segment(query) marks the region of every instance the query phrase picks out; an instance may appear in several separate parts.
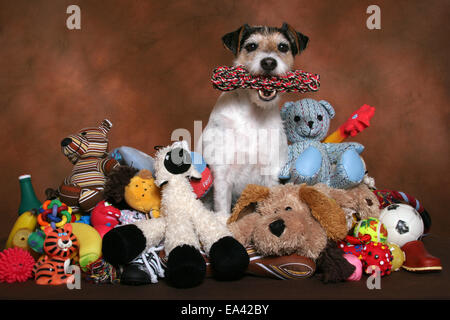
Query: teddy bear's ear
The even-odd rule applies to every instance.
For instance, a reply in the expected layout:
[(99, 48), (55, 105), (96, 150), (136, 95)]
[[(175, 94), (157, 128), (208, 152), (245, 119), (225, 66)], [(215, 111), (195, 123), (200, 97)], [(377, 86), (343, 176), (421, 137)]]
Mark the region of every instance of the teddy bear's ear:
[(289, 109), (294, 105), (294, 103), (289, 101), (285, 103), (281, 109), (280, 114), (282, 120), (285, 121), (287, 118)]
[(251, 212), (250, 207), (255, 204), (267, 198), (269, 194), (270, 190), (268, 187), (253, 184), (249, 184), (245, 188), (233, 209), (232, 214), (228, 220), (228, 224), (237, 221), (238, 219)]
[(335, 115), (335, 111), (331, 104), (328, 102), (324, 100), (319, 101), (319, 103), (326, 109), (330, 117), (330, 119), (333, 119)]
[(106, 119), (104, 119), (101, 124), (99, 128), (106, 134), (108, 132), (109, 132), (112, 127), (112, 122), (110, 120)]
[(326, 232), (328, 237), (329, 238), (335, 241), (344, 239), (347, 234), (347, 230), (345, 214), (341, 207), (337, 203), (336, 201), (328, 197), (313, 187), (303, 184), (300, 188), (299, 195), (300, 199), (308, 205), (314, 218), (319, 222)]

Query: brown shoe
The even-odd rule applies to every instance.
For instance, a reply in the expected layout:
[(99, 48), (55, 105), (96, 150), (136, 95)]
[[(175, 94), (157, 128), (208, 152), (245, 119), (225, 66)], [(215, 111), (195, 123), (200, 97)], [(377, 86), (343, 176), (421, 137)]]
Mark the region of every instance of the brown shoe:
[(408, 271), (414, 272), (418, 272), (441, 271), (442, 269), (441, 261), (440, 259), (429, 254), (425, 248), (423, 242), (417, 240), (406, 243), (401, 249), (405, 253), (406, 259), (402, 267)]

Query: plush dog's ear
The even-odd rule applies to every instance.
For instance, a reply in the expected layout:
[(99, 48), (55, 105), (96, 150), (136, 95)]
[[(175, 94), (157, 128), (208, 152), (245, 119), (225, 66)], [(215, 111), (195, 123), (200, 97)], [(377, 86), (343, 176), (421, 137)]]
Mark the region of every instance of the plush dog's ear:
[(242, 38), (246, 31), (247, 31), (251, 28), (248, 24), (244, 24), (243, 26), (232, 32), (225, 34), (222, 38), (223, 43), (225, 47), (231, 51), (235, 56), (239, 53), (241, 48), (240, 47)]
[(347, 230), (345, 214), (341, 207), (339, 206), (335, 200), (328, 197), (313, 187), (303, 184), (300, 188), (299, 195), (300, 199), (308, 205), (314, 218), (317, 220), (327, 233), (328, 238), (335, 241), (344, 239), (347, 234)]
[(270, 190), (268, 187), (253, 184), (249, 184), (245, 188), (233, 209), (232, 213), (229, 219), (228, 218), (228, 223), (231, 223), (238, 220), (238, 219), (251, 212), (253, 212), (248, 208), (250, 207), (258, 202), (263, 200), (267, 198), (269, 194)]
[(292, 50), (292, 54), (295, 55), (306, 49), (309, 39), (307, 36), (301, 33), (296, 31), (293, 27), (286, 23), (283, 23), (281, 30), (285, 35), (290, 42)]

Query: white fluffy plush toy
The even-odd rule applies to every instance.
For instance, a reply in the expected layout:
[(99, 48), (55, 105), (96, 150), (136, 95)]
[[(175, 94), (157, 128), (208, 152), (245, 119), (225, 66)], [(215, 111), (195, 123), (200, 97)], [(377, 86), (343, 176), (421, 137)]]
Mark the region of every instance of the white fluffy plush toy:
[(212, 271), (216, 278), (224, 280), (230, 280), (237, 279), (243, 276), (248, 266), (249, 257), (244, 247), (236, 240), (232, 236), (226, 225), (214, 213), (205, 208), (202, 202), (198, 200), (190, 184), (189, 179), (200, 179), (201, 175), (195, 170), (186, 142), (176, 142), (172, 145), (159, 150), (155, 158), (155, 184), (161, 188), (161, 197), (160, 218), (141, 221), (113, 229), (103, 237), (103, 254), (105, 259), (113, 264), (119, 265), (128, 263), (145, 250), (163, 243), (168, 260), (167, 264), (166, 277), (170, 284), (176, 287), (192, 287), (201, 283), (206, 275), (206, 262), (200, 252), (201, 248), (209, 257)]

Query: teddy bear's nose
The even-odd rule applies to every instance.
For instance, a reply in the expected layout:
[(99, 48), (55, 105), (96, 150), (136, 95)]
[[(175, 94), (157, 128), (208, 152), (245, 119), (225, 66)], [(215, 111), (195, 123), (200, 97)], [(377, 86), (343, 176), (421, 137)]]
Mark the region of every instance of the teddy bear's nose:
[(270, 224), (269, 227), (271, 233), (278, 237), (280, 237), (283, 232), (285, 228), (285, 225), (284, 220), (280, 219), (278, 219)]
[(72, 142), (72, 139), (70, 138), (64, 138), (61, 142), (61, 146), (64, 147), (68, 145)]
[(308, 121), (308, 123), (307, 124), (310, 129), (312, 129), (314, 122), (312, 121)]

